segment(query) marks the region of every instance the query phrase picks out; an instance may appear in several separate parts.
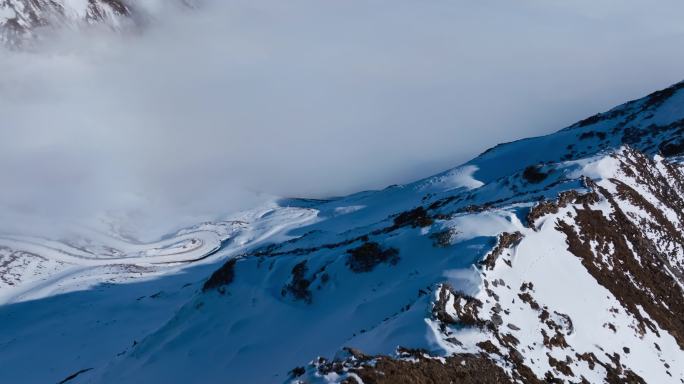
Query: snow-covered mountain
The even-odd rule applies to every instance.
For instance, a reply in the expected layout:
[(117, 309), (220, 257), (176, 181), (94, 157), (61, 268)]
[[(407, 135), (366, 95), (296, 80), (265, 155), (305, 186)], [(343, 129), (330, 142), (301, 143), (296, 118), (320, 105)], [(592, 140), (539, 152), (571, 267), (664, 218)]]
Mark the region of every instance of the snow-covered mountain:
[(0, 382), (139, 383), (158, 382), (247, 383), (399, 383), (498, 382), (684, 383), (684, 134), (684, 82), (602, 113), (550, 135), (499, 145), (461, 166), (417, 182), (325, 201), (285, 199), (264, 207), (186, 229), (152, 244), (138, 244), (112, 234), (86, 233), (79, 239), (51, 240), (8, 235), (0, 238), (0, 354)]
[(49, 33), (55, 28), (80, 28), (84, 26), (100, 26), (119, 31), (128, 26), (137, 26), (151, 17), (162, 8), (169, 5), (191, 8), (197, 6), (198, 0), (171, 0), (167, 1), (147, 0), (130, 1), (126, 0), (0, 0), (0, 45), (8, 47), (20, 47), (37, 36), (39, 31)]
[(125, 1), (119, 0), (0, 0), (0, 43), (8, 45), (17, 45), (31, 36), (37, 28), (60, 25), (103, 24), (113, 28), (119, 28), (131, 15), (131, 9)]

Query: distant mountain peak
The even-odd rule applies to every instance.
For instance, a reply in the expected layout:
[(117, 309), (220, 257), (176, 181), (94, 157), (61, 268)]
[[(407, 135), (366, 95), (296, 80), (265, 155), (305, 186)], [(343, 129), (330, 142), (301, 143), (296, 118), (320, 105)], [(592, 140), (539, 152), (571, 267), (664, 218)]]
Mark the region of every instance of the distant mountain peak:
[(104, 24), (114, 28), (118, 27), (131, 16), (132, 10), (123, 0), (0, 0), (0, 43), (12, 46), (17, 46), (33, 36), (37, 28), (61, 25)]

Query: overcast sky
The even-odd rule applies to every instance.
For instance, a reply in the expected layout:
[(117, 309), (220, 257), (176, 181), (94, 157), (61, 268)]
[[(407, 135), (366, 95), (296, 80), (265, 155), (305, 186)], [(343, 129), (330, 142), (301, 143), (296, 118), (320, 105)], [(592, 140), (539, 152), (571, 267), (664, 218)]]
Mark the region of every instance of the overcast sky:
[(10, 217), (46, 217), (58, 221), (89, 219), (104, 211), (132, 217), (137, 228), (153, 226), (159, 231), (257, 204), (252, 192), (319, 197), (407, 182), (455, 166), (496, 143), (556, 131), (582, 118), (684, 79), (684, 2), (635, 0), (425, 0), (344, 0), (205, 0), (201, 7), (191, 11), (157, 10), (147, 27), (135, 33), (117, 34), (100, 31), (52, 33), (30, 52), (0, 52), (0, 214), (6, 231)]

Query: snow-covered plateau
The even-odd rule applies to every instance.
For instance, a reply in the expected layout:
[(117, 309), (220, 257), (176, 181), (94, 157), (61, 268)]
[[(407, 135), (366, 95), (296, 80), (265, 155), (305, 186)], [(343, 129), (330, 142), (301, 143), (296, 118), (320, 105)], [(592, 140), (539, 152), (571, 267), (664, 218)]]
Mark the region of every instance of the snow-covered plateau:
[(410, 184), (323, 201), (286, 199), (215, 222), (198, 224), (151, 243), (139, 243), (117, 235), (84, 230), (81, 236), (67, 240), (8, 235), (0, 236), (0, 383), (438, 383), (457, 382), (684, 383), (684, 172), (684, 82), (577, 123), (554, 134), (499, 145), (460, 167)]

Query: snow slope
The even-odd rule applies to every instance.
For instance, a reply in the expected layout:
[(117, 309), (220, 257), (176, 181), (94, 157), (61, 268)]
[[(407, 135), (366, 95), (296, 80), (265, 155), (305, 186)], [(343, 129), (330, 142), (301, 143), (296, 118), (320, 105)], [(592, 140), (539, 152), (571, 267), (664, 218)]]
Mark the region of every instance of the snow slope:
[(5, 236), (0, 239), (0, 322), (4, 331), (0, 333), (0, 367), (0, 382), (25, 383), (57, 382), (69, 376), (73, 365), (103, 366), (114, 356), (125, 351), (172, 316), (175, 310), (191, 298), (198, 287), (219, 261), (239, 252), (248, 244), (257, 244), (266, 239), (288, 238), (283, 234), (288, 228), (315, 220), (315, 211), (309, 209), (280, 207), (273, 205), (234, 215), (220, 222), (206, 223), (182, 230), (157, 242), (148, 244), (132, 243), (114, 235), (86, 232), (89, 237), (64, 241), (33, 239)]
[(135, 244), (111, 237), (85, 234), (82, 240), (65, 242), (7, 236), (0, 239), (0, 295), (6, 304), (0, 308), (0, 367), (0, 382), (58, 382), (73, 375), (72, 383), (223, 382), (408, 382), (443, 382), (449, 379), (524, 382), (618, 382), (681, 383), (684, 378), (684, 227), (684, 135), (684, 84), (678, 84), (549, 135), (497, 146), (462, 166), (416, 182), (327, 201), (284, 199), (277, 204), (185, 230), (153, 244)]

